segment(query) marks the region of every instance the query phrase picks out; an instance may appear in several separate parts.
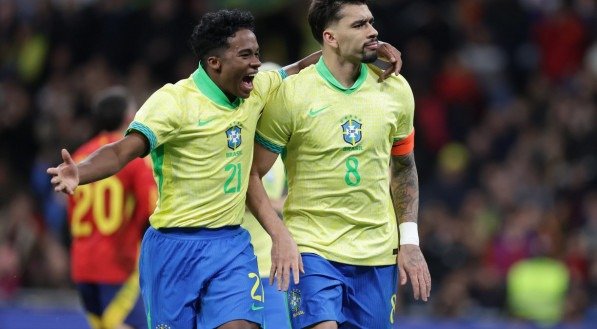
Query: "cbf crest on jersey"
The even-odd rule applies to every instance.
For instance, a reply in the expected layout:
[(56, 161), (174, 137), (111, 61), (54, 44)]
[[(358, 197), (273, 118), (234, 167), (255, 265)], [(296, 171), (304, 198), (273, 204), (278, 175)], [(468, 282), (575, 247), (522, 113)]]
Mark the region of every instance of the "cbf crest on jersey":
[(361, 129), (362, 125), (356, 118), (351, 117), (347, 117), (345, 122), (341, 125), (343, 132), (343, 138), (345, 142), (353, 146), (360, 142), (362, 138), (362, 133)]
[(234, 150), (238, 148), (241, 144), (242, 143), (241, 132), (241, 128), (237, 125), (231, 127), (226, 130), (227, 144), (230, 149)]

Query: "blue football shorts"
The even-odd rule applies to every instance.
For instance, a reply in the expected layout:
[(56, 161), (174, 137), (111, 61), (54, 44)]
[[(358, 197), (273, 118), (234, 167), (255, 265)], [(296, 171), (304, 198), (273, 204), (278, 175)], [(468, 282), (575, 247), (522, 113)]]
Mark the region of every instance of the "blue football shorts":
[(298, 285), (291, 281), (287, 296), (288, 309), (293, 329), (304, 328), (323, 321), (336, 321), (341, 329), (354, 328), (368, 328), (375, 329), (392, 328), (395, 322), (397, 279), (397, 265), (379, 266), (358, 266), (329, 261), (318, 255), (310, 253), (303, 253), (302, 257), (305, 273), (300, 275), (300, 281)]
[[(130, 280), (123, 284), (77, 283), (77, 289), (88, 317), (90, 324), (95, 324), (106, 328), (115, 327), (119, 324), (124, 323), (135, 329), (147, 328), (143, 304), (139, 294), (138, 279), (138, 273), (135, 271), (133, 280)], [(129, 286), (134, 284), (134, 287)]]
[(155, 229), (150, 227), (146, 232), (142, 242), (140, 260), (140, 286), (146, 310), (148, 327), (153, 328), (215, 328), (233, 320), (246, 320), (263, 326), (264, 292), (258, 270), (257, 262), (248, 231), (238, 225), (216, 229)]
[(264, 286), (265, 296), (264, 323), (264, 329), (291, 329), (286, 300), (286, 292), (277, 290), (277, 286), (276, 282), (270, 286), (268, 282), (270, 278), (266, 277), (262, 277), (262, 281)]

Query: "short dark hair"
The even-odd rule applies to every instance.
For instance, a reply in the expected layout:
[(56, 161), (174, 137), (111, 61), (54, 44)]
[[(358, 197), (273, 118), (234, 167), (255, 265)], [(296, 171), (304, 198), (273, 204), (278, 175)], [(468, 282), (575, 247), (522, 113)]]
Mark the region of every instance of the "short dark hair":
[(119, 129), (123, 123), (126, 117), (126, 113), (130, 104), (131, 99), (126, 89), (122, 87), (113, 87), (101, 92), (96, 97), (92, 109), (93, 122), (95, 133), (98, 133), (102, 131), (115, 131)]
[(206, 13), (201, 19), (198, 25), (196, 25), (189, 40), (189, 44), (200, 61), (205, 61), (208, 55), (211, 55), (212, 51), (219, 49), (228, 47), (228, 38), (234, 36), (236, 32), (242, 29), (247, 29), (254, 32), (255, 26), (254, 16), (249, 12), (236, 9), (229, 10), (225, 9), (217, 11)]
[(341, 7), (347, 4), (355, 4), (359, 5), (363, 4), (368, 5), (368, 0), (312, 0), (308, 13), (308, 21), (314, 38), (321, 44), (323, 44), (323, 32), (332, 22), (340, 20), (339, 14)]

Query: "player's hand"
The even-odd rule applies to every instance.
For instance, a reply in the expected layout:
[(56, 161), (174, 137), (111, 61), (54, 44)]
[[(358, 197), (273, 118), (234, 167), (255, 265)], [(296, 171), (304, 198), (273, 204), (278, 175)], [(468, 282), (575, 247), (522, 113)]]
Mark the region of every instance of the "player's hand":
[(56, 192), (61, 192), (72, 195), (79, 183), (79, 178), (78, 169), (70, 154), (66, 149), (62, 149), (61, 154), (64, 162), (57, 167), (52, 167), (47, 169), (48, 174), (52, 175), (51, 182)]
[(383, 60), (389, 62), (390, 66), (384, 70), (381, 76), (379, 81), (386, 80), (393, 72), (395, 75), (399, 75), (402, 65), (401, 52), (394, 47), (390, 44), (385, 42), (379, 41), (378, 46), (377, 53), (379, 58)]
[(410, 244), (400, 245), (400, 250), (398, 255), (399, 279), (401, 285), (405, 285), (410, 277), (415, 299), (416, 300), (422, 299), (423, 301), (427, 301), (430, 295), (431, 287), (431, 279), (427, 264), (421, 251), (419, 246)]
[(269, 284), (272, 285), (275, 277), (277, 282), (277, 289), (283, 291), (287, 291), (290, 281), (290, 275), (292, 272), (294, 283), (299, 284), (299, 272), (304, 274), (304, 270), (301, 256), (296, 243), (286, 228), (284, 227), (282, 234), (272, 239), (272, 248), (271, 253), (272, 265), (270, 271)]

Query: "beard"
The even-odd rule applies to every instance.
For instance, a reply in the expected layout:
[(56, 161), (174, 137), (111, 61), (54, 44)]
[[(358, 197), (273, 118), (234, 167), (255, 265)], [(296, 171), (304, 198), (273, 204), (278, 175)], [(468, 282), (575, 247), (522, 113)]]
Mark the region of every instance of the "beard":
[(363, 63), (372, 63), (376, 61), (378, 57), (377, 52), (371, 52), (369, 53), (365, 52), (361, 61)]

